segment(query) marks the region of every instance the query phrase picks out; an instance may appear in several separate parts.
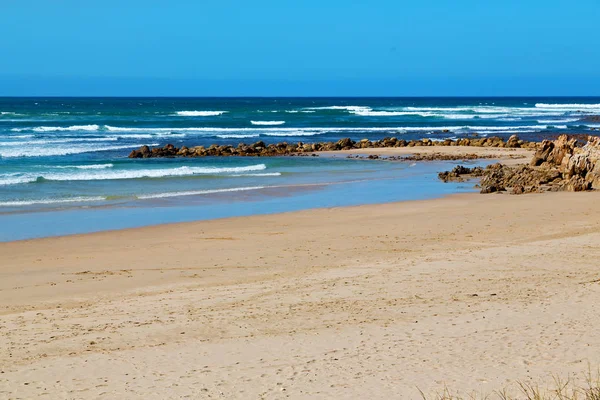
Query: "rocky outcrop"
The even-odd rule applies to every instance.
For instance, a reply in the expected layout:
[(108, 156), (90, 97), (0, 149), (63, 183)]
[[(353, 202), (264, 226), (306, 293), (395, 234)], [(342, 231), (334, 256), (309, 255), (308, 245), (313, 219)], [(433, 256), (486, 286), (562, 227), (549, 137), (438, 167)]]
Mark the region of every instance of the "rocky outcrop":
[[(371, 154), (370, 155), (352, 154), (349, 155), (345, 158), (354, 159), (385, 160), (388, 161), (455, 161), (459, 160), (463, 161), (479, 159), (497, 158), (497, 155), (486, 155), (470, 153), (464, 153), (450, 154), (438, 152), (432, 153), (422, 153), (407, 155), (391, 156)], [(526, 156), (520, 155), (514, 155), (514, 158), (523, 158)]]
[(438, 176), (443, 182), (448, 182), (452, 181), (457, 182), (462, 182), (467, 179), (471, 179), (476, 177), (480, 177), (484, 174), (484, 169), (480, 167), (476, 167), (470, 168), (459, 165), (454, 168), (453, 170), (439, 173)]
[(561, 135), (555, 141), (544, 140), (536, 152), (530, 163), (531, 166), (540, 166), (544, 164), (548, 167), (556, 166), (560, 165), (566, 156), (573, 154), (577, 145), (577, 139), (568, 137), (567, 135)]
[(489, 166), (485, 169), (480, 183), (481, 193), (490, 193), (508, 191), (517, 194), (536, 192), (551, 190), (553, 185), (561, 179), (561, 175), (555, 168), (537, 168), (526, 165), (522, 165), (517, 167), (511, 167), (501, 164), (494, 164)]
[[(481, 193), (508, 192), (515, 194), (549, 191), (580, 191), (600, 189), (600, 137), (590, 136), (584, 146), (579, 147), (577, 139), (566, 135), (562, 135), (553, 141), (545, 140), (541, 143), (529, 164), (512, 167), (501, 164), (494, 164), (489, 166), (483, 171), (480, 183)], [(447, 181), (446, 175), (440, 174), (440, 179)]]
[(535, 149), (537, 145), (535, 142), (526, 142), (513, 135), (506, 141), (499, 137), (479, 138), (463, 138), (455, 140), (448, 139), (441, 141), (435, 141), (427, 138), (419, 140), (407, 141), (403, 139), (389, 138), (373, 141), (364, 139), (357, 142), (347, 138), (341, 139), (336, 142), (299, 143), (290, 143), (284, 142), (268, 145), (262, 141), (251, 144), (241, 143), (237, 146), (225, 145), (212, 145), (208, 147), (201, 146), (176, 148), (171, 143), (163, 147), (150, 149), (147, 145), (129, 153), (129, 158), (178, 157), (232, 156), (273, 156), (294, 155), (327, 151), (399, 147), (453, 146), (493, 147), (510, 148), (526, 148)]

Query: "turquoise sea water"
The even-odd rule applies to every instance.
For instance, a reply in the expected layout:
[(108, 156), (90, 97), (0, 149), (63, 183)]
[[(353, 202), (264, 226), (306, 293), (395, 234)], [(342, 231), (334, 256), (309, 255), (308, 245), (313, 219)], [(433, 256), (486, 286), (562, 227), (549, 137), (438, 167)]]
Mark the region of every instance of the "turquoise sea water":
[(480, 135), (508, 137), (513, 134), (532, 140), (561, 133), (595, 133), (600, 124), (589, 117), (600, 114), (600, 98), (418, 98), (414, 99), (336, 98), (297, 99), (187, 98), (0, 98), (0, 241), (170, 222), (343, 205), (350, 205), (432, 197), (467, 189), (465, 185), (443, 185), (435, 179), (435, 173), (455, 163), (397, 163), (349, 160), (337, 158), (227, 158), (130, 160), (126, 157), (131, 150), (145, 144), (155, 146), (171, 143), (177, 146), (250, 143), (259, 140), (267, 142), (334, 141), (343, 137), (376, 139), (395, 136), (409, 140), (427, 137), (435, 140), (460, 137), (476, 132)]

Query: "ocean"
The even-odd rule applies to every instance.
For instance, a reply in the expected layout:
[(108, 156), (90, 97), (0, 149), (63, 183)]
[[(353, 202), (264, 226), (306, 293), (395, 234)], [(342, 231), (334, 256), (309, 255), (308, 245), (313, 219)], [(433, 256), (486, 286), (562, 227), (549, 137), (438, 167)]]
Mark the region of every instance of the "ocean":
[(389, 137), (442, 140), (470, 135), (510, 137), (514, 133), (527, 140), (536, 140), (562, 133), (593, 133), (600, 129), (600, 122), (590, 117), (600, 115), (600, 98), (559, 98), (0, 98), (0, 241), (211, 218), (296, 210), (314, 207), (329, 207), (435, 197), (450, 193), (471, 190), (467, 185), (444, 185), (436, 181), (436, 172), (455, 163), (401, 163), (365, 161), (326, 157), (151, 159), (136, 160), (126, 158), (130, 151), (143, 145), (160, 146), (170, 143), (178, 146), (250, 143), (260, 140), (269, 143), (285, 141), (292, 142), (336, 141), (343, 137), (377, 139)]

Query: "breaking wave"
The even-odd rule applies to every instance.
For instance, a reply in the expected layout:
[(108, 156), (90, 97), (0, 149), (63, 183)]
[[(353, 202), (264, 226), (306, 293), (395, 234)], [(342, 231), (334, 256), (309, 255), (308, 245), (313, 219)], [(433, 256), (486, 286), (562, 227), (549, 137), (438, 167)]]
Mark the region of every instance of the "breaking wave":
[(327, 106), (323, 107), (314, 107), (306, 108), (305, 110), (311, 111), (324, 110), (343, 110), (351, 112), (363, 112), (372, 110), (371, 107), (363, 106)]
[(19, 174), (0, 175), (0, 185), (6, 185), (50, 181), (84, 181), (107, 180), (137, 179), (148, 178), (181, 177), (199, 175), (224, 174), (232, 174), (265, 170), (266, 164), (257, 164), (243, 167), (191, 167), (185, 166), (173, 168), (167, 168), (128, 170), (107, 170), (104, 168), (90, 169), (74, 172), (47, 172), (34, 174), (32, 173), (19, 175)]
[(566, 119), (546, 120), (538, 120), (537, 122), (541, 124), (548, 124), (565, 123), (576, 122), (581, 120), (578, 118), (571, 118), (570, 119)]
[(222, 189), (206, 190), (190, 191), (172, 192), (153, 194), (137, 196), (138, 199), (153, 199), (175, 197), (195, 195), (212, 194), (219, 193), (234, 192), (243, 191), (258, 190), (266, 188), (263, 186), (256, 186), (254, 187), (245, 187)]
[(35, 132), (48, 132), (71, 131), (96, 131), (100, 130), (100, 126), (95, 124), (90, 125), (77, 125), (66, 127), (58, 127), (42, 126), (31, 128), (13, 128), (12, 131), (17, 132), (25, 131), (27, 130), (31, 130)]
[(179, 111), (174, 114), (178, 116), (192, 117), (199, 116), (203, 117), (214, 116), (218, 116), (227, 113), (227, 111)]
[(261, 135), (257, 134), (226, 134), (224, 135), (216, 135), (216, 137), (224, 139), (228, 139), (231, 138), (236, 139), (249, 138), (258, 137)]
[[(0, 157), (6, 158), (21, 157), (33, 157), (54, 156), (58, 156), (83, 153), (127, 149), (136, 148), (142, 145), (140, 144), (129, 144), (131, 145), (113, 146), (72, 146), (64, 148), (52, 147), (44, 147), (32, 146), (13, 148), (0, 148)], [(153, 143), (149, 146), (158, 146), (160, 143)]]
[(52, 204), (69, 203), (88, 202), (101, 201), (106, 200), (106, 197), (97, 196), (95, 197), (76, 197), (68, 198), (48, 199), (26, 200), (8, 201), (0, 202), (0, 207), (4, 206), (5, 207), (34, 205), (41, 204)]
[(252, 126), (253, 125), (266, 126), (270, 126), (281, 125), (285, 124), (285, 121), (251, 121)]
[(587, 109), (591, 109), (600, 110), (600, 104), (554, 104), (539, 103), (535, 104), (535, 108), (548, 109), (569, 109), (576, 110)]
[(84, 165), (62, 166), (47, 166), (47, 167), (63, 169), (80, 169), (84, 170), (93, 169), (91, 170), (98, 169), (102, 169), (113, 168), (115, 164), (109, 163), (105, 164), (98, 164)]

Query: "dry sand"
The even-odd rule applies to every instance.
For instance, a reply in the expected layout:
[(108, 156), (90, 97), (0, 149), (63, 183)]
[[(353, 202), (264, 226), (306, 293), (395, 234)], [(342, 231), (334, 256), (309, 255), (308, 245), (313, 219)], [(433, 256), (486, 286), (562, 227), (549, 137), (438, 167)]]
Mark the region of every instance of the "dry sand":
[(382, 398), (419, 399), (417, 387), (427, 392), (448, 388), (487, 393), (516, 380), (532, 379), (543, 384), (552, 382), (551, 374), (575, 374), (600, 365), (600, 338), (597, 327), (600, 315), (600, 193), (559, 193), (539, 195), (461, 195), (437, 200), (310, 211), (170, 225), (0, 244), (0, 398), (105, 398), (116, 399), (219, 398), (234, 399), (281, 398), (308, 399)]

